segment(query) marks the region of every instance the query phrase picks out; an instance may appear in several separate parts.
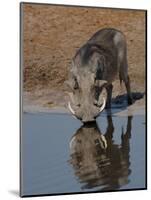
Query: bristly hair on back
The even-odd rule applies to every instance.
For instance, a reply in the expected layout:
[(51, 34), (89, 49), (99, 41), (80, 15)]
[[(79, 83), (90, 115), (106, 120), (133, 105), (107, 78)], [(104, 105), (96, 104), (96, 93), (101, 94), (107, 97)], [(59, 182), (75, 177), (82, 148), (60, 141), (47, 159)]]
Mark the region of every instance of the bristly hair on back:
[(97, 53), (101, 55), (102, 53), (102, 55), (106, 54), (110, 54), (111, 52), (105, 48), (104, 48), (100, 45), (93, 43), (89, 43), (85, 44), (80, 50), (78, 50), (75, 56), (75, 59), (80, 53), (81, 64), (82, 66), (86, 66), (88, 63), (91, 57), (94, 53)]

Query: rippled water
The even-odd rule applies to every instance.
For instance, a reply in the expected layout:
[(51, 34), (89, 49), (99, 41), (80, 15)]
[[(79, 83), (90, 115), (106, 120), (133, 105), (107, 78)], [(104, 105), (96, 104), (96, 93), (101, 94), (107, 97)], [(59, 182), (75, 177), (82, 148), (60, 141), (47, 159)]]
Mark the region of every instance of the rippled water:
[(129, 189), (142, 189), (146, 187), (146, 170), (146, 165), (145, 126), (145, 118), (143, 115), (126, 117), (108, 116), (103, 115), (98, 118), (96, 123), (92, 123), (83, 127), (81, 122), (66, 114), (34, 114), (24, 113), (23, 118), (21, 142), (21, 192), (22, 196), (45, 194), (73, 193), (80, 192), (101, 191), (105, 191)]

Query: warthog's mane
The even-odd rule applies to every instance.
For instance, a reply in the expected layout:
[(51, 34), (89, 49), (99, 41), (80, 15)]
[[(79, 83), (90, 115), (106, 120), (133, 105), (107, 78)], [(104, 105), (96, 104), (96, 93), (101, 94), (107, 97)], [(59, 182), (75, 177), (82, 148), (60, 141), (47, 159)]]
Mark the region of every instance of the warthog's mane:
[(100, 54), (101, 57), (105, 59), (106, 56), (112, 55), (112, 53), (109, 49), (104, 47), (101, 45), (94, 43), (89, 43), (85, 44), (80, 50), (78, 50), (75, 56), (75, 59), (77, 55), (80, 55), (81, 63), (82, 66), (84, 66), (88, 65), (90, 59), (93, 55), (95, 53)]

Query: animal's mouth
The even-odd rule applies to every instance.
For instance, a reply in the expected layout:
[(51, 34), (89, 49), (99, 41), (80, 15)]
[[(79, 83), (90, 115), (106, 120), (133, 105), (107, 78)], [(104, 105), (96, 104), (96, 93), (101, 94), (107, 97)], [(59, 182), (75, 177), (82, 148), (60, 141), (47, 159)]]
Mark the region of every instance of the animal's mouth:
[(94, 121), (89, 121), (84, 123), (84, 127), (88, 128), (95, 127), (96, 127), (96, 119), (92, 120)]
[(82, 121), (85, 127), (86, 126), (94, 126), (92, 125), (96, 124), (96, 118), (93, 119), (88, 121)]
[(106, 104), (106, 100), (107, 99), (103, 98), (103, 103), (99, 106), (97, 107), (96, 105), (97, 110), (98, 110), (96, 114), (94, 115), (92, 116), (94, 117), (90, 117), (91, 115), (90, 116), (80, 117), (79, 116), (77, 113), (77, 112), (71, 105), (70, 100), (68, 103), (68, 107), (70, 111), (72, 114), (73, 115), (77, 118), (81, 120), (84, 124), (87, 123), (95, 122), (97, 116), (104, 110)]

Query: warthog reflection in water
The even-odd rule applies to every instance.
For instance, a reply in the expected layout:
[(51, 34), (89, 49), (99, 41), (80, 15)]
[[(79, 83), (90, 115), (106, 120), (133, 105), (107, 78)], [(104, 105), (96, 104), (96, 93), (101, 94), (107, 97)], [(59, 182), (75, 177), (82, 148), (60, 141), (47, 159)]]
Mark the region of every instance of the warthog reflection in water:
[(131, 172), (130, 167), (129, 169), (130, 163), (129, 158), (130, 146), (129, 141), (131, 137), (131, 130), (132, 116), (128, 117), (127, 124), (127, 128), (125, 134), (122, 127), (121, 136), (121, 145), (114, 144), (113, 137), (114, 127), (111, 116), (107, 116), (107, 120), (108, 124), (106, 132), (104, 135), (101, 132), (96, 123), (90, 123), (92, 124), (82, 126), (75, 134), (71, 139), (70, 144), (70, 153), (71, 157), (69, 161), (73, 167), (75, 174), (78, 179), (83, 185), (81, 189), (90, 189), (96, 187), (101, 186), (102, 190), (114, 190), (118, 189), (129, 182), (128, 177)]

